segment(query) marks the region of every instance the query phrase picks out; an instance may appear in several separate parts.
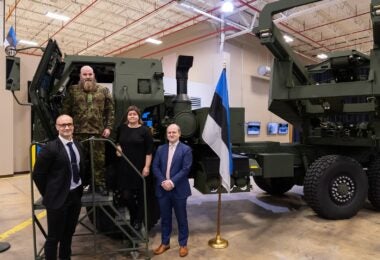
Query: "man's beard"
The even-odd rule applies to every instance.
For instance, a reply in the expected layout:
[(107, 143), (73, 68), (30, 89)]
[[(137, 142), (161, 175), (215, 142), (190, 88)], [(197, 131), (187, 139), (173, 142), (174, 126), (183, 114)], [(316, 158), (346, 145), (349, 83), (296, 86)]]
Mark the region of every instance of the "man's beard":
[(83, 88), (85, 92), (95, 92), (97, 90), (96, 81), (94, 80), (80, 80), (79, 85)]

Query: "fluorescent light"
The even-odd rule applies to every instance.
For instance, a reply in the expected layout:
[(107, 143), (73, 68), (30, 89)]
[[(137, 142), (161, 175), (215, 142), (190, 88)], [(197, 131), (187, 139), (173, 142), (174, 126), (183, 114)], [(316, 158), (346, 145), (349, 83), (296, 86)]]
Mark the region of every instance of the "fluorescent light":
[(56, 13), (51, 12), (47, 12), (46, 15), (48, 17), (59, 20), (63, 21), (67, 22), (66, 21), (70, 20), (70, 17)]
[(321, 53), (317, 55), (317, 58), (322, 59), (327, 59), (328, 57), (325, 53)]
[(289, 43), (294, 41), (295, 40), (291, 37), (287, 35), (284, 35), (283, 37), (285, 40), (285, 42)]
[(232, 2), (228, 0), (226, 1), (224, 1), (221, 8), (221, 11), (226, 13), (231, 12), (234, 10), (234, 6)]
[(162, 43), (162, 41), (160, 40), (155, 39), (151, 38), (147, 38), (145, 41), (153, 44), (157, 44), (157, 45)]
[(24, 40), (19, 40), (18, 43), (21, 44), (33, 46), (37, 46), (38, 44), (38, 43), (34, 41)]
[(183, 2), (179, 2), (181, 6), (191, 9), (195, 8)]

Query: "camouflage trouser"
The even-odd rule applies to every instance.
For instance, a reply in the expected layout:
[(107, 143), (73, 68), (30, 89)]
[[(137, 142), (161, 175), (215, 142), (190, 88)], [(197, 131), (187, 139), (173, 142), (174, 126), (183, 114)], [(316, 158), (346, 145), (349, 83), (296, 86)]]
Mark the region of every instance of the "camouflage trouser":
[[(82, 142), (82, 143), (88, 154), (90, 160), (91, 156), (90, 145), (91, 142), (93, 143), (93, 148), (92, 152), (93, 156), (93, 172), (95, 187), (106, 187), (105, 180), (105, 143), (102, 141), (86, 141), (87, 142)], [(100, 138), (100, 135), (88, 134), (75, 134), (75, 137), (78, 141), (82, 141), (94, 136), (95, 137)]]

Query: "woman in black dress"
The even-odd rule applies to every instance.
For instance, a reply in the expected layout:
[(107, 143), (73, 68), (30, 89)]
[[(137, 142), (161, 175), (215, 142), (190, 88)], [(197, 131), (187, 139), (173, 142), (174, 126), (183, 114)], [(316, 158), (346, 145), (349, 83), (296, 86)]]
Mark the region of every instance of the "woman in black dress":
[[(121, 156), (120, 151), (122, 151), (125, 155), (141, 173), (145, 177), (149, 175), (152, 158), (153, 143), (153, 139), (149, 128), (143, 125), (141, 118), (141, 111), (135, 106), (130, 106), (128, 109), (123, 121), (117, 132), (117, 155)], [(121, 159), (117, 173), (117, 188), (121, 193), (121, 197), (130, 212), (130, 220), (133, 227), (137, 230), (141, 229), (141, 226), (144, 215), (144, 199), (142, 178), (129, 164), (126, 160)]]

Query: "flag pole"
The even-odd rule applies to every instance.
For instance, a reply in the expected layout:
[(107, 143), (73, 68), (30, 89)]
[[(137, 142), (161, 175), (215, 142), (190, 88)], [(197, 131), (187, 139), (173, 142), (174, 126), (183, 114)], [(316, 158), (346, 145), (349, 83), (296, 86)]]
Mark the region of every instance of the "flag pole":
[[(218, 195), (217, 218), (217, 230), (216, 237), (208, 241), (209, 246), (216, 249), (222, 249), (228, 247), (228, 241), (222, 238), (220, 234), (221, 216), (221, 204), (222, 182), (222, 178), (225, 182), (227, 191), (229, 192), (230, 187), (230, 177), (232, 168), (229, 129), (229, 111), (228, 94), (226, 76), (226, 63), (224, 60), (223, 65), (223, 70), (216, 87), (215, 93), (211, 104), (208, 117), (207, 117), (202, 135), (203, 139), (218, 156), (220, 160), (218, 181)], [(215, 117), (216, 111), (218, 110), (222, 110), (223, 117), (219, 118)], [(228, 151), (229, 161), (224, 160), (226, 151)], [(228, 177), (224, 175), (227, 173)]]
[(219, 180), (218, 195), (218, 199), (217, 218), (217, 233), (215, 238), (211, 239), (210, 239), (208, 243), (210, 247), (217, 249), (223, 249), (227, 247), (228, 247), (228, 240), (222, 238), (220, 234), (220, 224), (221, 206), (221, 189), (222, 191), (221, 182), (221, 177), (219, 174)]

